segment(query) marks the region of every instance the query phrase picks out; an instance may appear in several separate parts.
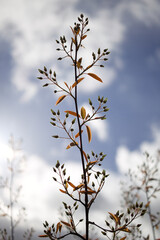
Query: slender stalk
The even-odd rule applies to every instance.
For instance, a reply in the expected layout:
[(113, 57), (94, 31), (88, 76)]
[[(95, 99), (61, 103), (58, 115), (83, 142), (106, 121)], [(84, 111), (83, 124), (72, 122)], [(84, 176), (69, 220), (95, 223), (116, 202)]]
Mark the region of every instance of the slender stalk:
[[(155, 231), (155, 230), (152, 219), (151, 218), (152, 213), (151, 212), (151, 208), (149, 203), (148, 209), (148, 213), (150, 221), (152, 231), (153, 239), (154, 240), (156, 240)], [(146, 191), (146, 196), (147, 202), (149, 202), (149, 198), (147, 190)]]
[[(76, 83), (75, 90), (75, 106), (77, 115), (77, 119), (78, 125), (80, 136), (80, 149), (81, 159), (82, 163), (83, 173), (85, 188), (85, 209), (86, 231), (86, 240), (90, 239), (89, 238), (89, 215), (88, 202), (87, 185), (86, 172), (84, 159), (83, 152), (83, 145), (82, 140), (81, 127), (80, 120), (78, 116), (79, 116), (78, 114), (78, 110), (77, 95), (78, 97), (77, 90), (77, 85)], [(77, 41), (77, 35), (75, 38), (75, 61), (74, 65), (75, 77), (75, 82), (77, 82), (77, 54), (78, 50)]]
[(13, 197), (12, 199), (13, 195), (13, 179), (14, 175), (13, 170), (13, 162), (14, 156), (12, 160), (11, 158), (11, 167), (10, 172), (11, 170), (10, 181), (9, 193), (10, 195), (10, 226), (11, 230), (10, 228), (11, 234), (11, 240), (14, 240), (14, 230), (13, 215)]

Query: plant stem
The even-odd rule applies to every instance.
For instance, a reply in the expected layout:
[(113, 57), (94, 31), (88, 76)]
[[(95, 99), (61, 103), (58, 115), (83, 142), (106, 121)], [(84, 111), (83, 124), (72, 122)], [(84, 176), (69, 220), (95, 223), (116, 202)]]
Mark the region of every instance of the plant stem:
[[(151, 216), (152, 215), (151, 210), (150, 204), (149, 203), (148, 209), (148, 213), (149, 217), (152, 230), (153, 240), (156, 240), (155, 231), (153, 223)], [(149, 198), (147, 190), (146, 191), (146, 196), (147, 202), (149, 202)]]
[[(89, 215), (88, 202), (87, 185), (86, 172), (84, 159), (83, 152), (83, 145), (82, 141), (81, 126), (80, 121), (78, 113), (78, 109), (77, 96), (77, 85), (76, 83), (75, 90), (75, 106), (77, 115), (77, 119), (79, 131), (80, 137), (80, 149), (81, 159), (82, 163), (83, 173), (85, 188), (85, 209), (86, 231), (86, 240), (90, 239), (89, 238)], [(77, 82), (77, 54), (78, 50), (77, 43), (77, 35), (75, 38), (75, 60), (74, 64), (75, 76), (75, 82)]]
[[(14, 240), (14, 231), (13, 216), (13, 198), (12, 200), (13, 194), (13, 177), (14, 179), (13, 167), (14, 155), (12, 160), (11, 158), (11, 164), (10, 166), (11, 170), (10, 168), (11, 173), (10, 178), (10, 185), (9, 189), (10, 199), (10, 220), (11, 236), (11, 240)], [(13, 149), (13, 146), (12, 147)]]

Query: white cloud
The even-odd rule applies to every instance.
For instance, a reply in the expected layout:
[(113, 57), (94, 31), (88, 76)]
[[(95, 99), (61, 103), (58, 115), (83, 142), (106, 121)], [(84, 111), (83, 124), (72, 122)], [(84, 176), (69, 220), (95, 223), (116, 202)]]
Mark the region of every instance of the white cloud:
[[(68, 0), (64, 2), (56, 0), (39, 1), (37, 0), (33, 1), (17, 0), (13, 1), (7, 0), (1, 0), (0, 28), (1, 36), (8, 41), (11, 47), (11, 55), (13, 60), (12, 79), (11, 79), (17, 90), (21, 92), (23, 101), (28, 101), (34, 97), (38, 90), (38, 82), (33, 80), (33, 69), (39, 68), (45, 65), (56, 65), (55, 61), (57, 57), (55, 50), (54, 40), (60, 35), (66, 34), (65, 35), (69, 36), (69, 27), (79, 14), (78, 9), (74, 8), (79, 1)], [(117, 56), (119, 55), (121, 50), (120, 45), (124, 41), (127, 28), (127, 24), (123, 22), (123, 17), (125, 12), (129, 12), (137, 19), (147, 25), (154, 24), (159, 24), (160, 20), (160, 5), (158, 1), (143, 0), (143, 1), (126, 2), (124, 1), (117, 3), (114, 8), (106, 9), (99, 8), (93, 16), (89, 16), (90, 22), (90, 26), (92, 30), (88, 35), (88, 38), (86, 42), (86, 49), (91, 52), (97, 49), (101, 46), (115, 52)], [(105, 87), (108, 87), (116, 77), (117, 69), (123, 65), (122, 61), (118, 63), (116, 59), (115, 59), (113, 68), (107, 67), (104, 71)], [(88, 82), (88, 87), (84, 86), (82, 90), (93, 92), (96, 90), (98, 85), (96, 83)], [(86, 56), (89, 56), (87, 52)]]
[[(59, 212), (62, 200), (68, 202), (68, 198), (58, 190), (61, 186), (57, 183), (54, 182), (52, 178), (54, 175), (52, 168), (46, 161), (38, 156), (34, 155), (28, 155), (25, 170), (19, 177), (15, 178), (15, 184), (19, 185), (19, 182), (23, 187), (22, 195), (20, 199), (21, 204), (27, 208), (27, 212), (28, 226), (33, 226), (37, 231), (43, 230), (42, 221), (48, 220), (50, 224), (59, 220), (60, 212)], [(91, 216), (102, 225), (106, 217), (108, 211), (115, 213), (120, 207), (120, 200), (121, 190), (119, 184), (123, 177), (123, 174), (130, 168), (133, 170), (141, 161), (143, 157), (142, 153), (147, 150), (150, 154), (154, 153), (160, 145), (160, 130), (155, 127), (152, 128), (153, 134), (153, 141), (149, 143), (150, 142), (143, 142), (140, 146), (138, 150), (132, 151), (128, 150), (126, 146), (120, 146), (117, 151), (116, 162), (118, 167), (119, 173), (109, 172), (110, 176), (106, 179), (106, 183), (91, 212)], [(67, 170), (67, 177), (69, 173), (71, 176), (71, 181), (76, 185), (81, 181), (80, 177), (82, 168), (80, 163), (76, 163), (71, 160), (65, 164)], [(6, 145), (1, 141), (1, 149), (7, 149)], [(4, 168), (4, 161), (0, 161), (0, 169)], [(0, 200), (6, 199), (6, 195), (1, 194)], [(4, 152), (3, 157), (7, 156), (8, 150)], [(80, 209), (80, 214), (83, 214), (81, 210)], [(108, 173), (108, 170), (105, 171)], [(41, 232), (38, 232), (39, 235)], [(59, 153), (55, 153), (56, 155)]]
[[(44, 65), (51, 65), (51, 63), (55, 65), (56, 56), (54, 40), (60, 35), (64, 34), (68, 36), (69, 27), (79, 14), (77, 9), (75, 11), (75, 5), (78, 1), (69, 0), (64, 3), (56, 0), (52, 1), (23, 1), (15, 0), (14, 3), (8, 0), (9, 1), (2, 1), (1, 5), (0, 26), (0, 31), (3, 37), (8, 41), (11, 46), (11, 55), (13, 60), (12, 79), (11, 79), (17, 90), (21, 92), (23, 101), (28, 101), (34, 97), (38, 90), (38, 82), (31, 80), (33, 76), (33, 69), (40, 68)], [(111, 17), (112, 13), (107, 9), (107, 13), (103, 10), (100, 9), (97, 13), (95, 17), (90, 19), (91, 24), (91, 28), (95, 29), (89, 35), (87, 48), (92, 51), (102, 45), (104, 48), (108, 47), (111, 49), (118, 49), (118, 45), (122, 42), (124, 34), (124, 26), (118, 17)], [(116, 70), (109, 68), (105, 72), (106, 79), (105, 84), (106, 87), (110, 85), (116, 75)], [(88, 87), (84, 86), (83, 90), (92, 92), (97, 89), (97, 84), (92, 84), (90, 81)], [(99, 42), (95, 36), (96, 33), (99, 37)], [(19, 10), (17, 15), (17, 9)], [(63, 23), (65, 18), (65, 24)], [(107, 32), (111, 30), (111, 33)]]
[(119, 146), (118, 150), (117, 148), (116, 160), (117, 166), (120, 173), (125, 173), (129, 170), (127, 169), (132, 169), (132, 170), (137, 168), (137, 165), (140, 165), (143, 159), (143, 155), (146, 151), (147, 152), (152, 156), (154, 157), (156, 153), (159, 149), (160, 143), (160, 129), (154, 126), (152, 128), (153, 142), (142, 142), (138, 150), (131, 151), (125, 146)]

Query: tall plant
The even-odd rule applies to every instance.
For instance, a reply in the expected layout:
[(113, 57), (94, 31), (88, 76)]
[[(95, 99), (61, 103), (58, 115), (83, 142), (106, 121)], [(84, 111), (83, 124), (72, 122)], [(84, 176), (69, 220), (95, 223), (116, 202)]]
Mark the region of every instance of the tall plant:
[[(88, 66), (84, 66), (83, 62), (83, 58), (80, 54), (80, 50), (83, 46), (83, 42), (87, 39), (87, 34), (90, 29), (87, 29), (88, 23), (88, 18), (85, 18), (82, 13), (78, 19), (78, 20), (71, 29), (72, 35), (70, 43), (68, 44), (65, 36), (61, 36), (60, 40), (56, 40), (58, 46), (57, 51), (61, 51), (65, 54), (57, 59), (60, 60), (67, 58), (71, 61), (74, 71), (74, 79), (71, 85), (64, 81), (64, 86), (59, 83), (55, 71), (49, 70), (49, 72), (45, 66), (43, 70), (39, 69), (41, 76), (37, 79), (49, 81), (42, 86), (54, 85), (56, 88), (55, 93), (62, 92), (62, 95), (56, 100), (56, 105), (58, 105), (67, 98), (71, 98), (73, 103), (71, 109), (64, 111), (64, 115), (58, 110), (51, 110), (52, 115), (51, 120), (51, 124), (55, 127), (62, 129), (65, 134), (65, 136), (54, 135), (53, 137), (58, 139), (63, 138), (68, 139), (69, 142), (66, 150), (74, 147), (79, 151), (79, 157), (82, 167), (81, 179), (78, 185), (75, 184), (66, 173), (65, 165), (58, 161), (53, 169), (56, 176), (52, 177), (55, 181), (62, 185), (61, 192), (73, 200), (73, 206), (63, 202), (64, 210), (67, 220), (62, 220), (57, 223), (50, 226), (47, 220), (44, 224), (45, 230), (44, 229), (45, 234), (39, 237), (48, 237), (51, 239), (60, 239), (70, 235), (78, 236), (79, 238), (89, 240), (90, 226), (93, 226), (99, 230), (100, 230), (103, 235), (110, 239), (116, 239), (116, 237), (119, 232), (130, 233), (130, 225), (134, 219), (135, 219), (146, 212), (142, 208), (142, 204), (138, 204), (130, 209), (128, 221), (123, 217), (124, 213), (119, 214), (119, 211), (115, 214), (108, 212), (112, 222), (111, 224), (104, 220), (104, 226), (99, 225), (91, 219), (89, 214), (92, 206), (103, 187), (108, 176), (105, 170), (96, 171), (95, 167), (100, 166), (106, 155), (102, 152), (95, 154), (93, 150), (90, 154), (86, 153), (84, 144), (83, 144), (85, 136), (84, 133), (86, 131), (88, 138), (88, 142), (90, 143), (92, 139), (92, 132), (89, 124), (91, 121), (104, 120), (109, 109), (106, 105), (108, 99), (103, 97), (98, 97), (98, 103), (96, 107), (94, 107), (90, 98), (89, 100), (89, 104), (93, 113), (89, 114), (83, 105), (79, 110), (78, 93), (78, 88), (80, 83), (83, 84), (84, 80), (87, 76), (97, 81), (101, 84), (103, 83), (102, 79), (90, 70), (95, 66), (104, 67), (100, 62), (109, 60), (108, 59), (109, 52), (107, 48), (102, 51), (99, 47), (96, 53), (92, 53), (93, 60)], [(78, 209), (78, 204), (83, 207), (85, 214), (85, 219), (80, 219), (77, 223), (75, 220), (75, 215)], [(81, 235), (76, 226), (84, 220), (85, 222), (85, 230)], [(64, 233), (63, 228), (67, 228)], [(121, 240), (126, 238), (125, 235)]]
[[(7, 176), (0, 176), (0, 189), (6, 191), (7, 195), (7, 199), (3, 202), (0, 203), (0, 220), (2, 223), (2, 218), (7, 218), (9, 222), (9, 231), (7, 231), (7, 227), (3, 230), (1, 223), (0, 226), (0, 240), (14, 240), (16, 237), (17, 228), (21, 221), (24, 220), (26, 214), (26, 210), (24, 206), (21, 206), (21, 204), (19, 200), (20, 194), (21, 196), (22, 185), (17, 185), (15, 180), (23, 171), (23, 166), (25, 159), (25, 158), (21, 149), (21, 141), (15, 141), (13, 136), (11, 136), (9, 140), (9, 148), (11, 152), (11, 156), (7, 158)], [(34, 230), (32, 228), (27, 230), (24, 234), (24, 239), (26, 239), (30, 240), (33, 234)]]

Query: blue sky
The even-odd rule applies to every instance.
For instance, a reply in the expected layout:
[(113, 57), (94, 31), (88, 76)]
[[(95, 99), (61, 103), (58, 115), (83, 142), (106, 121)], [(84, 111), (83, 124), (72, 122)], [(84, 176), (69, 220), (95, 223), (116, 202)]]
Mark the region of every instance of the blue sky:
[[(133, 156), (139, 157), (145, 151), (155, 152), (159, 146), (160, 141), (160, 78), (160, 1), (156, 0), (129, 1), (125, 0), (115, 1), (94, 0), (90, 1), (78, 0), (45, 0), (39, 1), (11, 0), (1, 0), (0, 21), (0, 109), (1, 113), (0, 122), (0, 138), (1, 148), (6, 144), (11, 133), (16, 137), (24, 140), (23, 147), (28, 157), (37, 163), (37, 159), (41, 159), (42, 165), (49, 167), (53, 166), (57, 160), (78, 163), (77, 155), (74, 150), (63, 151), (68, 142), (57, 141), (50, 137), (57, 132), (50, 124), (51, 108), (56, 109), (55, 104), (57, 97), (53, 93), (53, 89), (49, 88), (42, 89), (42, 83), (35, 78), (39, 75), (37, 69), (46, 66), (55, 70), (60, 80), (70, 81), (73, 77), (71, 65), (68, 61), (56, 62), (58, 55), (55, 49), (57, 48), (55, 41), (61, 35), (65, 35), (69, 39), (71, 34), (69, 26), (75, 22), (80, 13), (84, 13), (89, 19), (90, 31), (85, 41), (86, 51), (83, 51), (85, 60), (88, 64), (92, 52), (100, 48), (109, 48), (111, 53), (104, 69), (95, 69), (95, 73), (103, 79), (104, 84), (97, 83), (88, 79), (80, 88), (79, 95), (79, 106), (86, 105), (89, 98), (96, 99), (98, 95), (108, 97), (108, 106), (110, 110), (107, 114), (107, 119), (105, 123), (100, 123), (92, 126), (93, 140), (87, 148), (87, 151), (93, 150), (107, 153), (107, 158), (104, 163), (105, 168), (116, 176), (124, 172), (125, 167), (132, 167), (137, 160)], [(64, 109), (71, 107), (70, 102), (65, 101), (63, 105)], [(130, 163), (130, 157), (134, 159)]]

